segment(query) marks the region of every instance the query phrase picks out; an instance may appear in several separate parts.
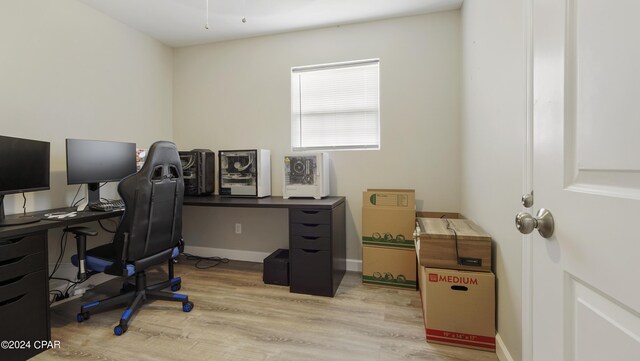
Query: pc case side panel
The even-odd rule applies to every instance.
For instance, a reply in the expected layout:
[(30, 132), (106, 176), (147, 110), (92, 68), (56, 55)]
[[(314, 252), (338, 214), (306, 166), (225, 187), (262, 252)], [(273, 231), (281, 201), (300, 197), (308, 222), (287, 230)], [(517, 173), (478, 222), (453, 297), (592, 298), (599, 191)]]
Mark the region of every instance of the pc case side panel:
[(259, 154), (258, 161), (258, 172), (259, 170), (257, 197), (266, 197), (271, 195), (271, 169), (270, 154), (270, 150), (264, 149), (258, 150)]
[(225, 196), (256, 196), (256, 150), (221, 150), (219, 153), (219, 194)]
[(196, 149), (198, 156), (198, 177), (199, 195), (208, 195), (214, 193), (215, 183), (215, 154), (213, 151), (206, 149)]
[(321, 187), (321, 196), (326, 197), (330, 195), (330, 168), (329, 153), (321, 153), (322, 160), (320, 163), (322, 164), (321, 169), (321, 173), (320, 175), (322, 179), (320, 187)]
[(270, 156), (270, 151), (261, 149), (252, 149), (250, 150), (224, 150), (219, 151), (219, 194), (225, 196), (252, 197), (265, 197), (271, 195)]
[(215, 155), (211, 150), (205, 149), (194, 149), (190, 151), (180, 151), (179, 156), (182, 164), (185, 187), (185, 195), (195, 196), (212, 194), (214, 191), (215, 163), (214, 159)]
[(218, 191), (219, 195), (223, 196), (224, 195), (230, 195), (230, 189), (225, 187), (224, 183), (223, 182), (223, 165), (226, 164), (226, 160), (223, 164), (223, 158), (225, 157), (226, 151), (224, 150), (219, 150), (218, 153), (218, 175), (217, 173), (218, 181)]

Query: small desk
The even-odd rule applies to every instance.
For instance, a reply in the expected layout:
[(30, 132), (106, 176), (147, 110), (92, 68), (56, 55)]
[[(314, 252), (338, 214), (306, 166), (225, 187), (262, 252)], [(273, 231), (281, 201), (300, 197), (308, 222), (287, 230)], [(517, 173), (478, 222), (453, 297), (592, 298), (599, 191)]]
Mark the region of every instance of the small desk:
[[(34, 348), (34, 341), (50, 340), (48, 261), (47, 232), (49, 229), (60, 228), (87, 222), (120, 216), (123, 211), (105, 212), (86, 211), (88, 212), (78, 212), (76, 217), (59, 220), (42, 220), (35, 223), (6, 227), (0, 227), (0, 319), (3, 323), (0, 329), (0, 340), (31, 341), (30, 347), (22, 349), (0, 350), (0, 360), (23, 360), (42, 352), (47, 348)], [(58, 209), (28, 213), (29, 216), (44, 217), (45, 213), (65, 211), (72, 211), (71, 207)], [(17, 216), (10, 214), (9, 218)]]
[(288, 209), (289, 217), (289, 232), (290, 264), (289, 268), (290, 288), (291, 292), (333, 297), (346, 271), (346, 216), (345, 197), (327, 197), (319, 200), (295, 198), (285, 199), (278, 196), (274, 196), (263, 198), (237, 198), (214, 196), (186, 196), (183, 205), (192, 206), (257, 208), (283, 208)]

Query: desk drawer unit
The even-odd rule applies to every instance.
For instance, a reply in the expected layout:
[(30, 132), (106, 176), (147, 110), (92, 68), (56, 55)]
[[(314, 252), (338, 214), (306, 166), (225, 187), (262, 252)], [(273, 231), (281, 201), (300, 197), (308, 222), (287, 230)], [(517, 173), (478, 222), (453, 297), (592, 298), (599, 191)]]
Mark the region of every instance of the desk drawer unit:
[(23, 360), (33, 356), (45, 350), (44, 348), (37, 349), (33, 346), (35, 341), (41, 341), (50, 340), (48, 285), (47, 264), (47, 233), (43, 232), (20, 237), (0, 238), (0, 319), (2, 323), (0, 330), (0, 340), (15, 341), (29, 341), (31, 346), (22, 349), (0, 350), (1, 360)]
[(309, 208), (301, 209), (291, 209), (289, 213), (290, 221), (290, 292), (334, 297), (346, 269), (345, 220), (345, 204), (342, 202), (330, 210)]

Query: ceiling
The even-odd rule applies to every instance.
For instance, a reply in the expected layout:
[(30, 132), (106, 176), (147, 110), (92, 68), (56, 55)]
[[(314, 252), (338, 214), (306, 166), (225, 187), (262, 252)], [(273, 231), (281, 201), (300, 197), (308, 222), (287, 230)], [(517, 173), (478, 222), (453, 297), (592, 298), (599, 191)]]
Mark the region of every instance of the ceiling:
[[(284, 32), (369, 21), (374, 20), (427, 13), (460, 8), (463, 0), (209, 0), (209, 30), (205, 29), (207, 0), (79, 0), (82, 2), (172, 47), (192, 45)], [(243, 16), (247, 22), (242, 22)]]

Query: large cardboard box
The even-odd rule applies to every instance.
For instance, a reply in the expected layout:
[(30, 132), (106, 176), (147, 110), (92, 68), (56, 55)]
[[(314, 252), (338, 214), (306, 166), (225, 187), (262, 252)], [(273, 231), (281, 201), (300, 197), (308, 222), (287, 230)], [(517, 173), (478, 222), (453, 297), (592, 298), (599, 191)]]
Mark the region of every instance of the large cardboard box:
[(362, 240), (364, 245), (389, 247), (410, 249), (414, 249), (413, 235), (415, 227), (415, 190), (371, 189), (363, 192), (363, 208), (362, 217), (363, 221), (362, 230)]
[(466, 219), (431, 218), (418, 218), (417, 222), (420, 233), (416, 242), (419, 246), (418, 256), (419, 262), (422, 266), (428, 267), (490, 272), (492, 263), (492, 245), (491, 236), (470, 220)]
[(389, 287), (416, 290), (417, 283), (416, 274), (416, 258), (414, 250), (410, 250), (369, 246), (363, 246), (363, 284)]
[(474, 272), (420, 267), (424, 286), (421, 290), (425, 320), (427, 342), (439, 343), (489, 351), (495, 351), (495, 278), (492, 272)]

